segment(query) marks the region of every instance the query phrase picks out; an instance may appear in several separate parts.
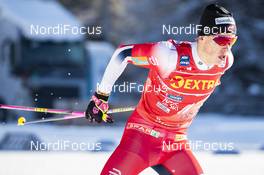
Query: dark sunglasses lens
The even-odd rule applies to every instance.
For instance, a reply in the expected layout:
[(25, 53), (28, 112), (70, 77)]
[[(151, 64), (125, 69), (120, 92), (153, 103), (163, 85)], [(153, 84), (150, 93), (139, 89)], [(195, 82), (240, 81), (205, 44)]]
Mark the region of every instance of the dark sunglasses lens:
[(215, 37), (213, 40), (219, 45), (222, 46), (229, 45), (233, 45), (235, 43), (236, 39), (236, 37), (229, 37), (217, 36), (219, 37)]

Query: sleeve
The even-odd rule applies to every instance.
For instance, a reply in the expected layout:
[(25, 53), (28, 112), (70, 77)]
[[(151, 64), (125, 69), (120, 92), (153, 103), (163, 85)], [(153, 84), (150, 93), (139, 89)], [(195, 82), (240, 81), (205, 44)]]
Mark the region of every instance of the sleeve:
[(128, 61), (133, 64), (139, 66), (152, 69), (150, 68), (156, 69), (156, 67), (161, 75), (166, 74), (166, 72), (170, 72), (175, 68), (177, 61), (177, 59), (178, 55), (175, 47), (171, 41), (163, 41), (156, 43), (138, 44), (134, 45), (133, 50), (132, 48), (131, 56)]
[(137, 44), (133, 45), (133, 47), (131, 51), (131, 56), (127, 58), (129, 59), (127, 61), (132, 64), (138, 66), (151, 69), (151, 68), (155, 68), (157, 65), (157, 61), (155, 56), (154, 53), (153, 54), (155, 47), (160, 43), (147, 43), (145, 44)]
[(104, 73), (102, 80), (97, 89), (97, 91), (106, 94), (110, 94), (113, 86), (115, 82), (121, 75), (125, 69), (128, 63), (141, 67), (152, 69), (157, 69), (162, 72), (166, 72), (171, 69), (172, 65), (177, 63), (170, 64), (169, 60), (171, 59), (170, 50), (166, 44), (168, 43), (159, 42), (157, 43), (133, 44), (131, 45), (121, 45), (114, 53)]

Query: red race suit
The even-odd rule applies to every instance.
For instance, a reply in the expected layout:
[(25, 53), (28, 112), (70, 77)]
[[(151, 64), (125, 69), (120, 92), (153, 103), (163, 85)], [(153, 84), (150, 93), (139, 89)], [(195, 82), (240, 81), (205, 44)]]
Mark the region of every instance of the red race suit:
[[(119, 145), (109, 159), (101, 173), (103, 175), (116, 174), (129, 175), (134, 175), (138, 174), (146, 168), (151, 167), (160, 174), (191, 175), (199, 175), (203, 173), (202, 169), (190, 149), (186, 135), (186, 131), (192, 122), (202, 105), (220, 83), (220, 78), (233, 63), (233, 56), (230, 50), (228, 55), (223, 61), (221, 65), (206, 65), (199, 57), (197, 51), (197, 42), (177, 42), (173, 40), (161, 42), (120, 46), (117, 50), (112, 59), (119, 59), (119, 63), (124, 65), (112, 71), (122, 70), (123, 72), (126, 62), (149, 69), (149, 73), (145, 83), (141, 98), (135, 110), (129, 118), (127, 122), (123, 136)], [(107, 75), (111, 75), (111, 66), (119, 65), (111, 60), (108, 67), (101, 84), (110, 84)], [(118, 55), (125, 51), (130, 54), (120, 60)], [(118, 76), (122, 73), (113, 73)]]

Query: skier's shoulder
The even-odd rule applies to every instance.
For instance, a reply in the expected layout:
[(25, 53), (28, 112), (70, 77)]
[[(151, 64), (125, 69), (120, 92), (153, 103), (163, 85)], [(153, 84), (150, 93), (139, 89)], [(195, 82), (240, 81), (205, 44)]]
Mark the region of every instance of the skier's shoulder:
[(156, 46), (154, 47), (152, 51), (152, 55), (154, 56), (157, 61), (159, 70), (162, 75), (166, 74), (169, 72), (170, 72), (176, 67), (177, 63), (178, 53), (176, 48), (174, 44), (169, 40), (167, 41), (163, 41), (157, 42)]
[(161, 48), (169, 50), (175, 50), (175, 46), (171, 40), (166, 40), (168, 41), (164, 41), (150, 42), (140, 43), (124, 44), (120, 44), (118, 48), (128, 48), (126, 47), (133, 48), (151, 48), (149, 47), (154, 48)]
[(156, 43), (158, 44), (155, 44), (164, 48), (167, 48), (169, 50), (175, 50), (175, 46), (173, 42), (170, 41), (172, 40), (169, 40), (165, 41), (160, 41)]
[(160, 54), (158, 55), (163, 55), (163, 57), (167, 57), (176, 56), (177, 58), (177, 51), (176, 46), (174, 42), (171, 41), (173, 40), (169, 40), (165, 41), (160, 41), (156, 43), (154, 49), (153, 47), (153, 52), (155, 53), (159, 52)]
[(186, 47), (191, 48), (191, 42), (187, 41), (180, 41), (172, 39), (170, 39), (166, 41), (162, 41), (158, 42), (159, 45), (163, 45), (172, 50), (175, 50), (177, 46), (178, 47)]
[(171, 43), (176, 47), (183, 48), (189, 48), (190, 50), (192, 43), (193, 42), (185, 41), (180, 41), (171, 39), (167, 41)]

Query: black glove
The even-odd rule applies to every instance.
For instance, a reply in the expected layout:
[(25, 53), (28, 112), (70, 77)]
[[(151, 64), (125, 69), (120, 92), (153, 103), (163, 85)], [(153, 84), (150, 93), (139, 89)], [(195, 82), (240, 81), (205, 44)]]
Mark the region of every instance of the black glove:
[(103, 121), (109, 123), (113, 123), (113, 119), (107, 114), (108, 108), (109, 110), (108, 100), (109, 96), (103, 95), (96, 92), (95, 93), (92, 97), (88, 106), (86, 110), (85, 117), (91, 122), (95, 121), (99, 123), (100, 123)]

